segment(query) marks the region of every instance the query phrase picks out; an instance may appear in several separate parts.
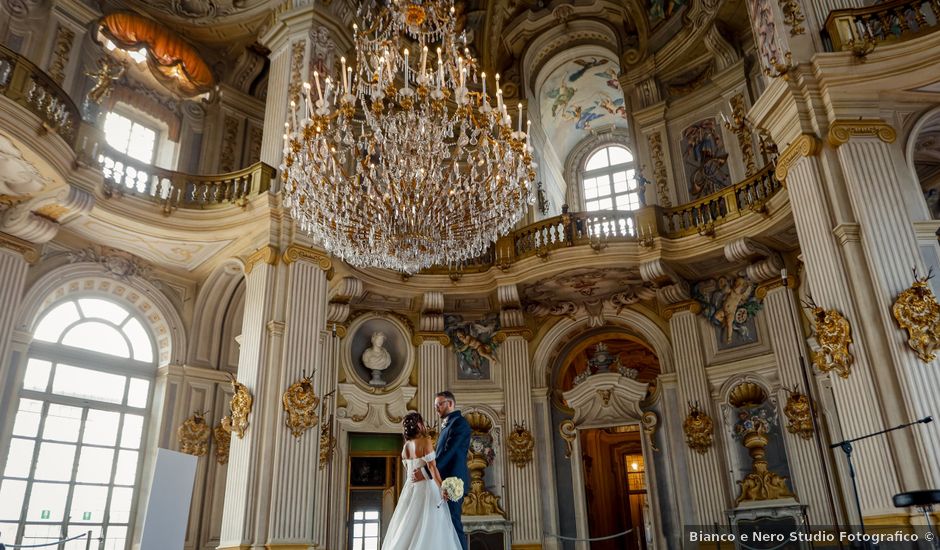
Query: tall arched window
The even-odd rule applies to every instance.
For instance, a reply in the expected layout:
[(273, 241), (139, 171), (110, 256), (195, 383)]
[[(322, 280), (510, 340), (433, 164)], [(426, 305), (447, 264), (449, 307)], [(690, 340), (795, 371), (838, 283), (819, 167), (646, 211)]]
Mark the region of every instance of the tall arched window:
[[(139, 318), (121, 305), (105, 299), (90, 297), (61, 301), (44, 314), (35, 327), (29, 351), (6, 466), (0, 482), (0, 541), (32, 545), (92, 531), (94, 537), (105, 537), (104, 549), (122, 550), (128, 547), (140, 470), (142, 446), (156, 367), (153, 338)], [(84, 541), (74, 541), (75, 548), (84, 548)]]
[(634, 158), (630, 151), (621, 146), (612, 145), (603, 148), (594, 153), (585, 164), (582, 179), (586, 211), (611, 210), (635, 210), (640, 207), (639, 188), (635, 179)]

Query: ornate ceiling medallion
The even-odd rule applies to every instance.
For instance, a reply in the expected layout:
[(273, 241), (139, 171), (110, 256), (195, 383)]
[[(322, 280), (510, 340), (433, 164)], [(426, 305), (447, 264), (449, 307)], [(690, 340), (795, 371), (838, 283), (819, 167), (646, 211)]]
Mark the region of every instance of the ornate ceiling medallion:
[(180, 446), (180, 452), (198, 457), (205, 456), (208, 452), (210, 429), (205, 420), (205, 412), (195, 412), (193, 415), (183, 422), (178, 429), (177, 433)]
[[(341, 58), (342, 73), (334, 79), (314, 71), (312, 83), (304, 83), (301, 104), (292, 101), (284, 138), (285, 204), (300, 227), (334, 255), (356, 266), (387, 268), (410, 274), (434, 265), (459, 265), (484, 253), (491, 243), (509, 232), (532, 202), (535, 174), (521, 102), (513, 120), (503, 99), (499, 75), (495, 75), (495, 97), (489, 98), (485, 73), (478, 73), (477, 62), (469, 53), (464, 35), (457, 36), (454, 0), (425, 0), (421, 2), (392, 2), (359, 10), (363, 26), (354, 26), (355, 66)], [(470, 82), (481, 82), (481, 93), (469, 90)]]
[(222, 424), (225, 429), (242, 439), (249, 424), (248, 418), (252, 408), (253, 403), (253, 399), (247, 387), (236, 380), (230, 373), (229, 375), (234, 393), (230, 401), (231, 415), (223, 418)]
[(926, 277), (919, 278), (914, 269), (914, 282), (911, 287), (900, 293), (894, 303), (892, 309), (893, 316), (901, 328), (908, 331), (908, 344), (918, 355), (923, 362), (931, 362), (935, 357), (934, 352), (940, 345), (940, 306), (927, 282), (933, 276), (931, 271)]
[(313, 389), (310, 377), (304, 376), (300, 380), (293, 383), (285, 392), (282, 397), (282, 405), (287, 415), (285, 422), (294, 437), (300, 437), (305, 430), (315, 427), (319, 420), (316, 410), (320, 402)]

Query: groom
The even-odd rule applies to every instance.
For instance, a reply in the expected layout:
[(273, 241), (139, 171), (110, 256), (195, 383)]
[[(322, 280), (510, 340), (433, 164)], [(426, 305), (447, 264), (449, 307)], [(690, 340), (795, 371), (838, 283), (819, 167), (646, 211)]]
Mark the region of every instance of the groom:
[[(453, 393), (449, 391), (443, 391), (435, 395), (434, 408), (442, 420), (440, 432), (436, 448), (436, 463), (442, 479), (450, 477), (457, 477), (463, 480), (465, 488), (469, 487), (469, 474), (467, 466), (467, 458), (471, 434), (471, 428), (460, 412), (456, 407), (456, 402)], [(452, 521), (463, 550), (468, 550), (468, 542), (461, 520), (462, 498), (456, 502), (448, 501)]]

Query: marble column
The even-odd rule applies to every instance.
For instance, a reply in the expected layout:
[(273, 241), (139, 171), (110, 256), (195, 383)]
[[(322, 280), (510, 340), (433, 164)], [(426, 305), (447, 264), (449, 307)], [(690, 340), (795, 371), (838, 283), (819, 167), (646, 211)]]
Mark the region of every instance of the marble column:
[[(508, 451), (508, 438), (518, 424), (533, 434), (535, 429), (534, 412), (531, 394), (532, 380), (528, 341), (533, 335), (526, 327), (516, 285), (503, 285), (496, 290), (502, 307), (500, 318), (502, 328), (497, 336), (504, 340), (498, 351), (504, 378), (506, 424), (505, 428), (504, 447)], [(521, 467), (506, 460), (508, 519), (513, 522), (512, 538), (513, 548), (532, 548), (542, 541), (541, 499), (539, 488), (538, 457), (533, 455), (532, 460)]]
[[(886, 425), (882, 415), (884, 408), (875, 379), (873, 357), (884, 357), (889, 354), (882, 347), (885, 331), (864, 320), (870, 316), (878, 317), (868, 303), (865, 294), (856, 290), (864, 284), (862, 270), (849, 270), (848, 266), (858, 266), (860, 253), (846, 236), (838, 240), (833, 227), (841, 227), (854, 220), (840, 209), (845, 205), (839, 196), (830, 197), (831, 185), (823, 175), (824, 171), (831, 178), (834, 171), (827, 158), (818, 156), (822, 145), (814, 136), (802, 135), (784, 152), (778, 165), (778, 177), (786, 183), (805, 266), (806, 282), (815, 301), (821, 308), (838, 310), (851, 324), (854, 343), (850, 348), (855, 360), (848, 378), (831, 375), (833, 393), (838, 410), (837, 425), (829, 426), (835, 430), (833, 437), (856, 437), (883, 429)], [(894, 459), (883, 439), (873, 438), (856, 443), (853, 458), (856, 470), (863, 515), (894, 513), (890, 497), (899, 491), (898, 474), (899, 462)], [(848, 485), (841, 455), (835, 462), (843, 479), (843, 501), (852, 502), (854, 498)], [(855, 518), (854, 507), (849, 507), (849, 516)]]
[(423, 295), (422, 309), (419, 324), (419, 330), (414, 337), (414, 343), (418, 349), (418, 375), (417, 410), (425, 419), (428, 424), (440, 423), (437, 414), (433, 407), (435, 393), (448, 389), (447, 382), (448, 349), (449, 341), (444, 331), (444, 321), (443, 316), (444, 298), (441, 292), (428, 292)]
[[(791, 433), (785, 428), (787, 421), (782, 411), (789, 395), (787, 390), (796, 389), (805, 395), (810, 390), (805, 387), (800, 359), (801, 355), (807, 357), (804, 341), (795, 324), (800, 319), (790, 288), (780, 285), (775, 288), (762, 287), (766, 294), (763, 299), (764, 313), (771, 337), (771, 344), (778, 369), (781, 388), (777, 393), (779, 419), (790, 465), (791, 481), (798, 500), (807, 505), (810, 523), (818, 525), (830, 525), (834, 523), (827, 496), (825, 478), (828, 465), (821, 461), (814, 439), (803, 439), (799, 435)], [(814, 388), (809, 395), (817, 396), (819, 392)]]
[[(29, 263), (38, 259), (38, 252), (30, 244), (0, 232), (0, 279), (5, 283), (0, 286), (0, 415), (4, 420), (0, 422), (0, 442), (9, 442), (9, 434), (12, 429), (12, 422), (15, 416), (15, 409), (18, 405), (19, 379), (17, 368), (20, 362), (13, 352), (13, 336), (16, 319), (24, 292)], [(6, 445), (0, 444), (0, 471), (3, 471), (7, 456)]]
[[(907, 334), (899, 329), (890, 310), (898, 294), (913, 283), (912, 267), (922, 276), (926, 275), (925, 263), (920, 253), (911, 217), (906, 207), (901, 183), (906, 180), (900, 170), (909, 170), (900, 159), (901, 151), (894, 145), (895, 135), (893, 128), (878, 121), (835, 123), (830, 128), (830, 143), (837, 146), (837, 155), (844, 174), (846, 189), (859, 225), (861, 244), (870, 274), (878, 316), (865, 318), (888, 336), (887, 340), (893, 371), (898, 380), (887, 380), (900, 386), (901, 402), (886, 411), (886, 419), (890, 425), (896, 425), (937, 413), (940, 409), (940, 377), (936, 372), (937, 360), (926, 365), (906, 343)], [(940, 424), (917, 425), (909, 431), (916, 445), (916, 456), (912, 453), (906, 458), (909, 462), (921, 465), (923, 472), (909, 472), (901, 479), (905, 490), (935, 487), (940, 483), (940, 463), (933, 454), (940, 448)], [(906, 446), (906, 432), (890, 434), (896, 445)]]
[[(699, 307), (697, 302), (687, 301), (670, 306), (667, 311), (673, 346), (680, 404), (686, 409), (680, 415), (683, 419), (688, 412), (687, 403), (696, 402), (702, 411), (708, 414), (717, 428), (720, 424), (713, 402), (707, 377), (697, 314)], [(720, 434), (714, 433), (712, 446), (702, 453), (684, 446), (689, 466), (690, 492), (697, 517), (694, 523), (699, 525), (726, 524), (725, 512), (730, 501), (725, 473), (726, 469), (720, 458)]]

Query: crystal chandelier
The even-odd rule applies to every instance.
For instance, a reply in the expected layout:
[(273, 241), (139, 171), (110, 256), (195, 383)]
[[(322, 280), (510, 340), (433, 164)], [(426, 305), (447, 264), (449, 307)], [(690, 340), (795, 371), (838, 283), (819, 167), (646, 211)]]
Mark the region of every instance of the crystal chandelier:
[(478, 74), (482, 92), (468, 90), (468, 82), (478, 82), (477, 65), (465, 45), (465, 37), (456, 35), (453, 0), (389, 0), (386, 6), (359, 10), (363, 28), (354, 25), (356, 65), (342, 61), (342, 74), (336, 79), (313, 72), (313, 85), (305, 83), (299, 105), (292, 100), (284, 138), (285, 205), (299, 225), (331, 253), (356, 266), (388, 268), (410, 274), (430, 266), (457, 266), (484, 253), (491, 242), (508, 233), (533, 199), (534, 168), (521, 103), (515, 122), (503, 100), (498, 74), (495, 78), (495, 99), (486, 94), (486, 73)]

